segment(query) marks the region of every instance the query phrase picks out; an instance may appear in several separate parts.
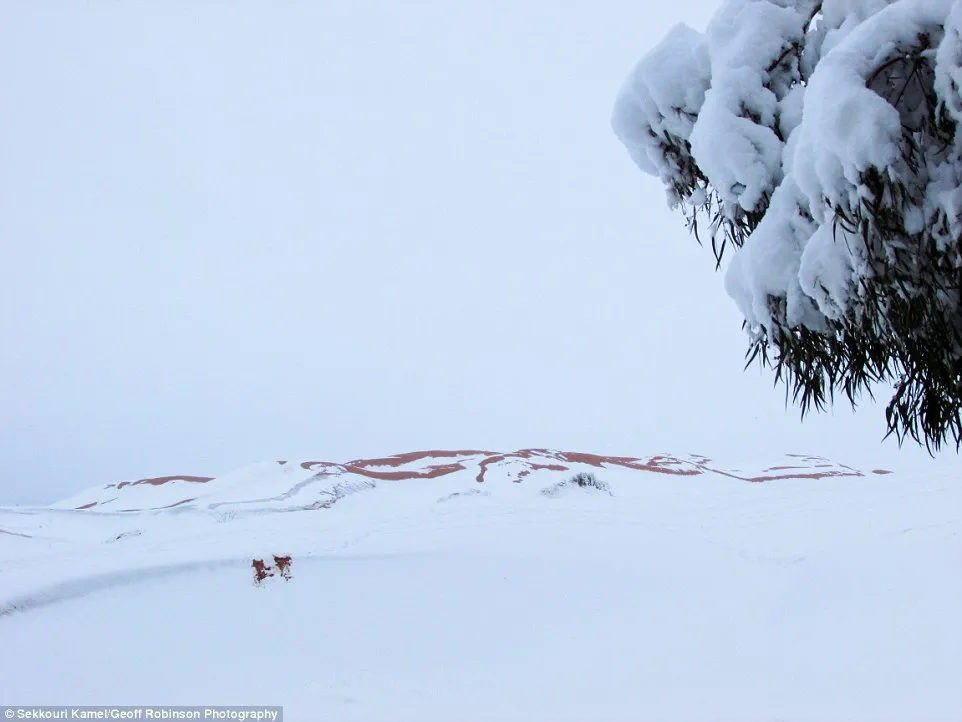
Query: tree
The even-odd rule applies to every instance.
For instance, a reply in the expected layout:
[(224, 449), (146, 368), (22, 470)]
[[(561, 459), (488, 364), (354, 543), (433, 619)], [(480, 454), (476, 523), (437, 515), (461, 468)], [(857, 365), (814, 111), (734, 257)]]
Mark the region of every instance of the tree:
[(925, 444), (930, 453), (953, 439), (958, 452), (962, 437), (962, 146), (955, 130), (962, 119), (962, 3), (955, 0), (725, 0), (703, 34), (679, 24), (639, 62), (619, 91), (611, 124), (639, 168), (663, 181), (671, 207), (680, 209), (698, 242), (708, 233), (718, 269), (726, 259), (725, 287), (743, 314), (750, 339), (746, 366), (756, 360), (770, 368), (804, 415), (813, 407), (820, 410), (842, 392), (851, 404), (879, 383), (894, 383), (894, 394), (886, 408), (887, 434)]

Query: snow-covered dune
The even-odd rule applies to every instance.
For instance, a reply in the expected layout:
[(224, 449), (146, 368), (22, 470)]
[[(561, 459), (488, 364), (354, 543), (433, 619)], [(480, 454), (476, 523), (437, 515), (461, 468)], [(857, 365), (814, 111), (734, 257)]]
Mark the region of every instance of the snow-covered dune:
[[(0, 508), (0, 698), (15, 703), (76, 704), (284, 704), (287, 720), (398, 720), (958, 720), (962, 671), (961, 486), (957, 480), (853, 469), (815, 457), (793, 456), (748, 467), (697, 457), (620, 457), (531, 449), (508, 453), (478, 450), (421, 452), (339, 463), (310, 460), (260, 463), (217, 478), (177, 476), (98, 486), (48, 508)], [(263, 560), (273, 574), (255, 585), (254, 559)], [(578, 473), (593, 473), (597, 486), (569, 482)], [(291, 556), (285, 581), (273, 558)]]
[[(339, 463), (320, 461), (291, 462), (284, 460), (256, 464), (217, 478), (180, 475), (143, 479), (93, 488), (55, 504), (53, 508), (121, 512), (156, 510), (185, 506), (192, 508), (210, 508), (227, 505), (253, 505), (257, 508), (297, 508), (331, 501), (332, 487), (339, 484), (373, 487), (370, 481), (405, 481), (446, 477), (449, 484), (472, 478), (477, 482), (496, 481), (520, 482), (533, 474), (529, 481), (561, 472), (594, 471), (599, 469), (624, 470), (681, 476), (718, 475), (751, 482), (799, 478), (817, 479), (835, 476), (862, 476), (863, 472), (813, 456), (792, 455), (771, 466), (746, 469), (730, 469), (699, 456), (683, 458), (661, 455), (644, 458), (611, 456), (543, 449), (525, 449), (508, 453), (472, 450), (433, 450)], [(884, 470), (873, 470), (877, 474), (889, 473)]]

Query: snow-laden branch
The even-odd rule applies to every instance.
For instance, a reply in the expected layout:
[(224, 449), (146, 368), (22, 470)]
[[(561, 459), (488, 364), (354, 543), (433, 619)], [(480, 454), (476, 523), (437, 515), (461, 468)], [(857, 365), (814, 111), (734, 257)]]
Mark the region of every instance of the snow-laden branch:
[[(955, 124), (962, 120), (962, 4), (957, 0), (826, 0), (822, 3), (773, 0), (725, 0), (703, 34), (678, 25), (635, 67), (616, 100), (611, 125), (639, 167), (664, 182), (671, 206), (681, 206), (695, 231), (699, 215), (707, 215), (717, 256), (729, 245), (736, 248), (724, 285), (744, 315), (755, 345), (776, 345), (779, 369), (798, 382), (798, 375), (786, 359), (805, 357), (805, 378), (818, 387), (800, 400), (819, 405), (823, 391), (820, 373), (828, 379), (828, 394), (838, 382), (850, 396), (870, 379), (910, 379), (915, 407), (938, 408), (938, 424), (953, 426), (962, 438), (962, 290), (962, 249), (962, 155)], [(922, 398), (939, 375), (938, 400)]]

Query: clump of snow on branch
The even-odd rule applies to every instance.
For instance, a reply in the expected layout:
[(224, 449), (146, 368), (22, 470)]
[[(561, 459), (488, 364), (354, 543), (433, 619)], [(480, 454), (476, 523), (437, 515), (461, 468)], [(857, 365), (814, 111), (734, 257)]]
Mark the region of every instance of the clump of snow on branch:
[[(637, 65), (617, 97), (611, 125), (641, 170), (663, 179), (673, 205), (703, 206), (706, 192), (713, 193), (722, 218), (737, 224), (749, 212), (763, 210), (765, 215), (739, 239), (741, 247), (727, 272), (726, 287), (752, 327), (772, 330), (773, 320), (823, 331), (825, 320), (841, 318), (851, 307), (861, 279), (872, 274), (860, 234), (833, 227), (839, 209), (852, 213), (868, 195), (863, 179), (869, 168), (890, 174), (902, 172), (904, 112), (884, 92), (884, 66), (918, 46), (920, 36), (931, 38), (935, 64), (935, 87), (949, 114), (962, 121), (962, 4), (948, 0), (777, 2), (765, 0), (726, 0), (703, 33), (679, 25)], [(953, 163), (926, 179), (936, 186), (921, 196), (917, 211), (906, 215), (910, 234), (941, 209), (957, 229), (962, 209), (957, 163)], [(773, 319), (773, 300), (784, 300), (784, 318)], [(690, 162), (678, 164), (679, 154)]]
[(638, 63), (618, 93), (611, 126), (641, 171), (657, 176), (666, 188), (670, 207), (680, 207), (699, 242), (706, 227), (719, 265), (728, 247), (734, 249), (724, 286), (745, 317), (753, 354), (767, 361), (769, 344), (776, 348), (779, 377), (785, 371), (804, 410), (812, 400), (819, 407), (835, 388), (842, 388), (852, 401), (858, 390), (878, 381), (898, 380), (898, 392), (886, 412), (890, 430), (918, 437), (917, 419), (923, 417), (923, 435), (937, 443), (948, 426), (962, 446), (962, 148), (955, 129), (962, 120), (962, 3), (958, 0), (724, 0), (703, 34), (680, 24)]
[(695, 188), (696, 179), (689, 175), (691, 156), (687, 148), (690, 135), (703, 104), (710, 77), (708, 48), (701, 34), (684, 25), (676, 25), (662, 43), (638, 63), (621, 89), (612, 121), (615, 131), (622, 140), (635, 163), (646, 173), (659, 176), (668, 188), (669, 203), (676, 204), (685, 199)]

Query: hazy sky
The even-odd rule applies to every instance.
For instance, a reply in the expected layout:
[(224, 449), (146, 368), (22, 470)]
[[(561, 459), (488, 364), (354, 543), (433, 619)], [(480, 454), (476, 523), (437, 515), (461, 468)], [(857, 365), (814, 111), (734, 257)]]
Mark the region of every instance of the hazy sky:
[(822, 453), (844, 463), (925, 467), (959, 463), (954, 452), (933, 463), (920, 451), (882, 443), (882, 408), (845, 409), (801, 423), (767, 373), (742, 372), (745, 337), (709, 253), (686, 235), (681, 217), (667, 210), (661, 186), (635, 169), (608, 127), (614, 95), (634, 62), (677, 20), (703, 27), (715, 2), (678, 3), (663, 11), (638, 0), (431, 2), (344, 1), (290, 2), (0, 2), (0, 502), (48, 502), (86, 486), (167, 473), (218, 474), (253, 461), (277, 458), (342, 460), (426, 448), (540, 446), (625, 454), (701, 452), (737, 462), (789, 452)]

